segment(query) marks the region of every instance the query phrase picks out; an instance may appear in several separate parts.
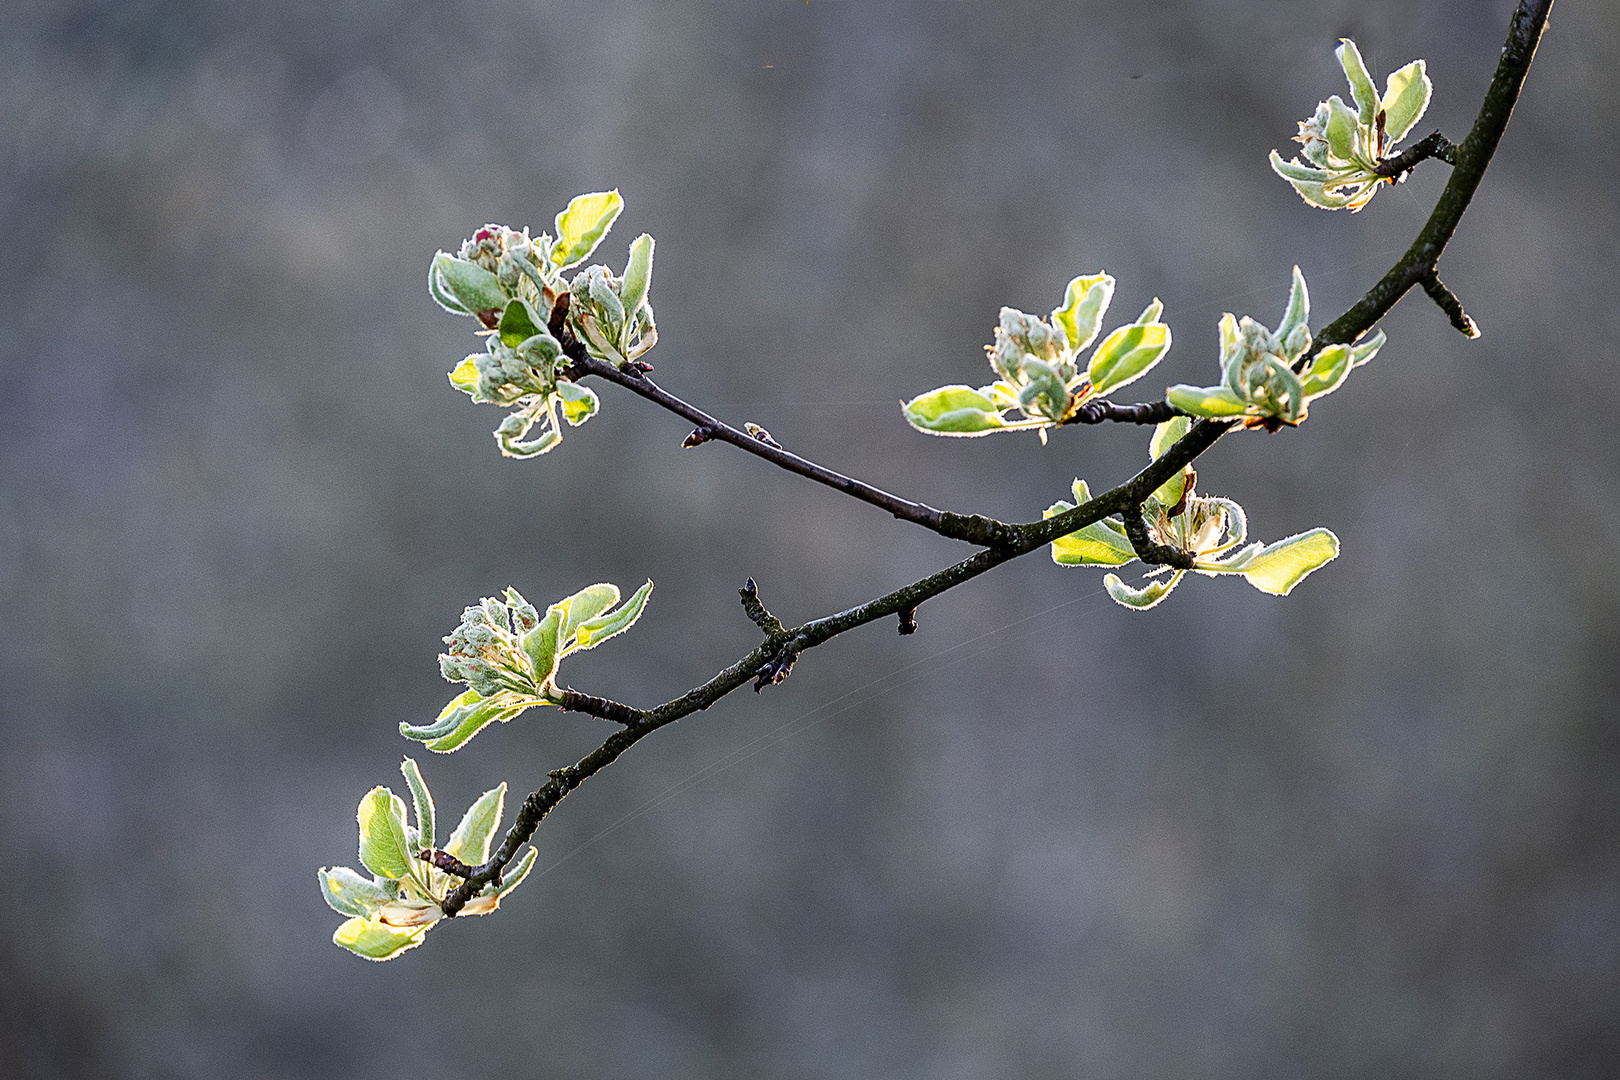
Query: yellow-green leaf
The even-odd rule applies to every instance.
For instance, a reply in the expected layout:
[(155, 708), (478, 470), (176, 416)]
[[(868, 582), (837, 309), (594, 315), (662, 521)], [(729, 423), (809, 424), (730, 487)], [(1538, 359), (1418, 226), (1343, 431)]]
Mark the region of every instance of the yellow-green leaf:
[(448, 854), (474, 867), (487, 861), (491, 839), (502, 817), (507, 785), (503, 782), (497, 787), (486, 792), (469, 807), (444, 848)]
[(1337, 557), (1339, 550), (1339, 539), (1326, 528), (1318, 528), (1276, 542), (1264, 548), (1245, 564), (1240, 572), (1257, 589), (1274, 595), (1285, 596), (1302, 580), (1316, 569)]
[(406, 834), (405, 806), (402, 800), (387, 788), (378, 785), (362, 799), (357, 810), (360, 838), (359, 857), (365, 867), (381, 877), (397, 879), (407, 877), (411, 866)]
[(1110, 302), (1116, 281), (1106, 272), (1091, 276), (1083, 276), (1072, 279), (1066, 288), (1064, 306), (1052, 312), (1052, 321), (1063, 329), (1071, 349), (1078, 351), (1088, 346), (1098, 333), (1103, 316)]
[(588, 257), (604, 237), (623, 208), (623, 200), (616, 189), (611, 191), (585, 194), (575, 197), (564, 211), (556, 216), (555, 225), (558, 238), (552, 250), (554, 269), (561, 270), (576, 265)]
[(1385, 113), (1385, 130), (1388, 143), (1392, 145), (1402, 139), (1421, 118), (1429, 103), (1432, 92), (1432, 84), (1426, 74), (1425, 60), (1416, 60), (1388, 76), (1382, 106)]
[(377, 961), (390, 959), (402, 952), (421, 944), (426, 934), (426, 927), (397, 929), (370, 918), (353, 917), (346, 921), (335, 931), (332, 939), (334, 943), (366, 959)]

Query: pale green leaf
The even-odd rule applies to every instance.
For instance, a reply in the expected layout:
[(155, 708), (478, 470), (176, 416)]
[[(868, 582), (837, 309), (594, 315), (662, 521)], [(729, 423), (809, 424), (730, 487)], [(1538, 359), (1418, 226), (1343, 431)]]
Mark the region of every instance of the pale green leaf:
[(400, 929), (388, 926), (377, 920), (355, 917), (344, 922), (334, 933), (332, 942), (368, 960), (381, 961), (389, 959), (404, 951), (422, 944), (427, 927)]
[(654, 251), (654, 240), (650, 235), (643, 233), (630, 245), (628, 262), (622, 280), (620, 292), (624, 311), (633, 316), (638, 310), (649, 293)]
[(1191, 418), (1184, 416), (1176, 416), (1157, 425), (1150, 441), (1150, 460), (1157, 460), (1172, 446), (1188, 433), (1191, 426)]
[(1358, 367), (1370, 361), (1386, 341), (1386, 335), (1380, 329), (1374, 336), (1365, 342), (1353, 346), (1351, 352), (1351, 359), (1352, 367)]
[(1157, 322), (1162, 314), (1165, 305), (1156, 296), (1144, 310), (1136, 321), (1137, 325), (1145, 325)]
[(555, 674), (559, 658), (560, 630), (566, 614), (559, 605), (553, 605), (538, 625), (523, 636), (521, 646), (532, 666), (536, 683), (543, 684)]
[(488, 858), (491, 840), (503, 814), (507, 785), (503, 782), (497, 787), (486, 792), (469, 807), (444, 848), (448, 854), (472, 866), (482, 865)]
[(458, 713), (456, 726), (450, 732), (425, 743), (427, 749), (437, 753), (448, 753), (460, 748), (486, 726), (495, 722), (508, 722), (536, 702), (513, 694), (503, 693), (466, 707)]
[(981, 435), (1006, 426), (1000, 414), (1003, 407), (983, 393), (965, 385), (950, 385), (929, 392), (902, 404), (903, 416), (912, 427), (931, 434), (951, 436), (970, 436)]
[(1324, 347), (1313, 359), (1311, 367), (1300, 379), (1304, 400), (1308, 402), (1332, 392), (1344, 382), (1352, 368), (1350, 347), (1341, 344)]
[(358, 856), (365, 867), (379, 876), (397, 879), (406, 877), (412, 869), (406, 834), (405, 803), (389, 789), (378, 785), (361, 800), (357, 812), (360, 839)]
[[(1052, 561), (1060, 565), (1095, 565), (1120, 566), (1136, 558), (1134, 550), (1122, 530), (1106, 518), (1089, 524), (1051, 542)], [(1061, 502), (1045, 510), (1043, 517), (1049, 518), (1073, 508)]]
[(1299, 267), (1295, 265), (1292, 271), (1292, 281), (1289, 300), (1282, 320), (1275, 333), (1278, 340), (1286, 344), (1291, 336), (1298, 328), (1307, 324), (1309, 315), (1309, 293), (1304, 277)]
[(441, 252), (434, 259), (433, 268), (437, 276), (437, 288), (469, 312), (476, 313), (505, 307), (509, 298), (495, 275), (478, 265)]
[(572, 642), (564, 641), (564, 654), (576, 649), (589, 649), (630, 628), (639, 618), (653, 588), (653, 582), (649, 580), (619, 608), (585, 621), (579, 625), (573, 636)]
[(563, 620), (558, 637), (559, 641), (568, 642), (576, 639), (577, 631), (582, 624), (604, 613), (620, 600), (621, 592), (616, 585), (609, 583), (597, 583), (571, 595), (553, 606), (563, 614)]
[(474, 314), (446, 291), (439, 275), (438, 257), (452, 258), (446, 253), (441, 251), (430, 263), (428, 288), (431, 298), (443, 308), (452, 313), (466, 316)]
[(1184, 384), (1178, 384), (1167, 388), (1165, 398), (1168, 403), (1184, 412), (1197, 416), (1217, 419), (1243, 415), (1247, 408), (1246, 401), (1224, 386), (1200, 388)]
[(1084, 276), (1073, 278), (1066, 288), (1064, 306), (1052, 312), (1052, 321), (1063, 329), (1071, 349), (1078, 351), (1089, 345), (1099, 331), (1103, 316), (1110, 302), (1115, 284), (1114, 279), (1105, 272), (1088, 277)]
[(1358, 107), (1358, 121), (1369, 126), (1374, 122), (1376, 112), (1379, 107), (1379, 99), (1370, 75), (1357, 46), (1350, 38), (1340, 38), (1341, 44), (1335, 53), (1347, 78)]
[(1340, 175), (1342, 171), (1327, 170), (1301, 164), (1296, 161), (1285, 161), (1276, 150), (1271, 150), (1269, 160), (1272, 168), (1278, 175), (1291, 182), (1297, 181), (1321, 185)]
[(1264, 548), (1249, 559), (1239, 572), (1256, 588), (1269, 594), (1285, 596), (1302, 580), (1316, 569), (1337, 557), (1339, 550), (1339, 539), (1326, 528), (1318, 528), (1276, 542)]
[(1146, 610), (1161, 602), (1174, 588), (1185, 572), (1177, 570), (1168, 578), (1156, 578), (1140, 589), (1129, 587), (1116, 575), (1111, 573), (1105, 576), (1104, 585), (1110, 596), (1121, 605), (1137, 610)]
[(598, 411), (600, 402), (598, 396), (590, 388), (575, 382), (560, 379), (556, 384), (556, 393), (560, 402), (563, 416), (570, 426), (581, 425)]
[(469, 355), (462, 361), (447, 375), (453, 387), (470, 395), (476, 395), (478, 388), (479, 376), (475, 355)]
[(497, 898), (503, 897), (517, 887), (529, 874), (537, 858), (537, 850), (532, 846), (528, 846), (523, 854), (513, 863), (506, 867), (502, 876), (502, 883), (495, 893)]
[(1111, 333), (1096, 350), (1088, 366), (1088, 377), (1096, 395), (1106, 395), (1139, 378), (1159, 362), (1171, 346), (1171, 333), (1167, 324), (1155, 323), (1124, 325)]
[(444, 708), (433, 723), (426, 725), (410, 725), (402, 722), (399, 726), (400, 732), (405, 737), (420, 740), (432, 739), (448, 733), (456, 727), (460, 719), (458, 711), (465, 709), (482, 700), (477, 692), (469, 689), (451, 700)]
[(422, 847), (431, 849), (436, 846), (436, 833), (435, 810), (431, 794), (422, 777), (416, 762), (409, 757), (404, 757), (401, 768), (412, 796), (414, 812)]
[(317, 871), (322, 894), (327, 904), (340, 914), (367, 917), (384, 905), (397, 899), (395, 891), (360, 875), (348, 867), (341, 866)]
[[(504, 457), (530, 458), (547, 452), (560, 442), (561, 436), (555, 411), (556, 399), (548, 394), (545, 399), (509, 414), (493, 433)], [(541, 423), (541, 434), (533, 439), (524, 439), (528, 432), (536, 423)]]
[(1329, 113), (1325, 134), (1330, 150), (1335, 157), (1343, 161), (1355, 160), (1357, 156), (1357, 137), (1359, 126), (1357, 115), (1335, 94), (1328, 99)]
[(574, 198), (563, 212), (557, 215), (555, 222), (557, 237), (551, 255), (556, 270), (566, 269), (587, 259), (609, 230), (623, 207), (623, 200), (616, 189), (608, 192), (583, 194)]
[(1401, 140), (1421, 118), (1428, 106), (1432, 92), (1432, 84), (1426, 74), (1425, 60), (1416, 60), (1388, 76), (1381, 105), (1385, 113), (1385, 130), (1387, 142), (1391, 145)]

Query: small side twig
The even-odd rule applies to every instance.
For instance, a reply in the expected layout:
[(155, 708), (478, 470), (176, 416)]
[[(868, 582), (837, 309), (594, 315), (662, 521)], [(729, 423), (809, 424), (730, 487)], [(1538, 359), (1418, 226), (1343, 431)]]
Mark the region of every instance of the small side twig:
[(470, 866), (445, 851), (437, 849), (425, 849), (420, 852), (418, 857), (423, 861), (429, 863), (444, 872), (462, 878), (472, 878), (476, 872), (476, 868)]
[(916, 610), (915, 606), (901, 610), (898, 614), (899, 620), (898, 633), (903, 636), (911, 635), (917, 633)]
[(1132, 503), (1123, 508), (1122, 515), (1127, 535), (1138, 557), (1145, 563), (1157, 565), (1167, 565), (1179, 570), (1189, 570), (1193, 568), (1193, 556), (1184, 550), (1168, 545), (1154, 543), (1149, 536), (1140, 505)]
[(644, 719), (642, 711), (613, 700), (564, 688), (561, 692), (562, 699), (558, 706), (564, 711), (580, 712), (627, 726), (632, 726)]
[(1460, 300), (1440, 279), (1435, 268), (1431, 266), (1426, 273), (1420, 277), (1419, 282), (1425, 292), (1441, 309), (1447, 316), (1452, 326), (1470, 338), (1480, 338), (1480, 330), (1477, 324), (1464, 310)]
[(1400, 153), (1381, 160), (1374, 171), (1396, 183), (1403, 182), (1406, 176), (1417, 164), (1429, 158), (1436, 158), (1454, 166), (1456, 162), (1458, 147), (1437, 130)]
[(1178, 416), (1187, 414), (1166, 402), (1157, 402), (1123, 405), (1099, 398), (1086, 402), (1071, 416), (1064, 420), (1062, 424), (1099, 424), (1105, 422), (1116, 422), (1138, 424), (1158, 424)]
[(786, 630), (781, 621), (767, 610), (759, 598), (756, 584), (750, 576), (739, 591), (743, 608), (748, 617), (769, 637), (781, 634)]

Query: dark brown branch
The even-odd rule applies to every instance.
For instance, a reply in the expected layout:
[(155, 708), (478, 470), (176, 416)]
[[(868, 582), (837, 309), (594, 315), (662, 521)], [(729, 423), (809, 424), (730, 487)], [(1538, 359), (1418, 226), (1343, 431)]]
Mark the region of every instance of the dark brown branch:
[(427, 862), (444, 872), (458, 877), (471, 878), (476, 872), (476, 868), (470, 866), (445, 851), (437, 849), (425, 849), (419, 852), (419, 857), (422, 861)]
[(566, 688), (561, 690), (562, 700), (558, 705), (562, 710), (580, 712), (627, 726), (633, 726), (642, 716), (641, 711), (613, 700), (583, 693)]
[[(499, 882), (501, 873), (545, 817), (570, 791), (652, 731), (708, 707), (777, 662), (786, 647), (795, 656), (842, 633), (878, 619), (899, 615), (904, 628), (922, 602), (1109, 515), (1137, 516), (1149, 495), (1217, 442), (1236, 422), (1200, 420), (1176, 443), (1135, 477), (1075, 508), (1043, 521), (1017, 526), (977, 518), (992, 527), (996, 542), (965, 560), (863, 605), (774, 634), (749, 654), (680, 697), (647, 711), (624, 708), (636, 718), (573, 766), (553, 771), (547, 784), (527, 796), (498, 850), (440, 905), (452, 917), (486, 885)], [(1457, 152), (1453, 174), (1433, 213), (1405, 255), (1354, 307), (1324, 328), (1312, 348), (1354, 341), (1370, 330), (1407, 290), (1433, 274), (1439, 255), (1453, 234), (1502, 136), (1545, 25), (1552, 0), (1523, 0), (1514, 14), (1503, 55), (1472, 130)], [(728, 431), (756, 448), (772, 449), (656, 389), (650, 382), (593, 360), (589, 374), (602, 374), (694, 421)], [(797, 458), (800, 466), (787, 468), (820, 479), (805, 468), (826, 472)]]
[(1433, 157), (1455, 166), (1458, 147), (1444, 136), (1437, 130), (1400, 153), (1380, 161), (1374, 171), (1379, 175), (1398, 183), (1404, 181), (1405, 177), (1418, 163)]
[(1121, 514), (1127, 535), (1137, 556), (1142, 562), (1153, 565), (1168, 565), (1176, 569), (1189, 570), (1193, 568), (1193, 556), (1187, 551), (1168, 545), (1154, 543), (1149, 536), (1140, 505), (1133, 503), (1125, 508)]
[(1158, 424), (1185, 413), (1166, 402), (1157, 402), (1122, 405), (1103, 399), (1094, 399), (1081, 405), (1074, 415), (1063, 421), (1064, 424), (1099, 424), (1105, 422), (1117, 422), (1137, 424)]

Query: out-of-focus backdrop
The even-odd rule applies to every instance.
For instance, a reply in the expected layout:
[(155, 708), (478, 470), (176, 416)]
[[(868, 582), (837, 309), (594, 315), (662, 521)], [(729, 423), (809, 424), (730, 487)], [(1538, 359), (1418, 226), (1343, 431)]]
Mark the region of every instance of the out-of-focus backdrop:
[(1071, 275), (1113, 272), (1118, 322), (1160, 296), (1177, 344), (1142, 388), (1212, 380), (1221, 311), (1277, 319), (1295, 262), (1309, 278), (1319, 326), (1359, 296), (1409, 243), (1447, 175), (1435, 162), (1355, 216), (1310, 210), (1265, 164), (1324, 95), (1346, 92), (1331, 49), (1353, 35), (1379, 75), (1422, 56), (1438, 89), (1421, 129), (1464, 135), (1500, 53), (1508, 0), (1058, 2), (63, 2), (11, 0), (0, 23), (0, 866), (0, 1072), (16, 1077), (1437, 1077), (1612, 1076), (1620, 1061), (1620, 522), (1614, 173), (1620, 8), (1560, 2), (1512, 126), (1441, 268), (1485, 330), (1470, 343), (1418, 294), (1384, 321), (1390, 344), (1297, 432), (1231, 437), (1199, 463), (1201, 489), (1239, 498), (1262, 539), (1329, 525), (1344, 554), (1283, 602), (1230, 579), (1194, 579), (1148, 615), (1112, 605), (1094, 572), (1027, 557), (925, 606), (914, 638), (874, 625), (807, 655), (784, 686), (738, 695), (647, 740), (543, 823), (537, 872), (494, 917), (447, 924), (399, 961), (374, 966), (335, 948), (315, 869), (355, 861), (355, 802), (413, 752), (448, 815), (501, 779), (521, 795), (600, 740), (600, 721), (547, 711), (489, 731), (448, 759), (398, 738), (396, 724), (429, 720), (451, 694), (434, 658), (463, 606), (510, 584), (542, 604), (597, 580), (659, 585), (636, 631), (568, 664), (569, 684), (647, 706), (694, 686), (756, 643), (735, 592), (747, 574), (788, 621), (836, 611), (964, 557), (967, 550), (717, 445), (680, 451), (686, 425), (609, 387), (599, 416), (538, 461), (501, 460), (489, 433), (503, 414), (452, 391), (444, 377), (476, 339), (425, 295), (427, 260), (489, 221), (545, 227), (572, 194), (618, 186), (629, 206), (600, 252), (616, 266), (639, 231), (656, 235), (657, 379), (734, 422), (759, 421), (789, 448), (930, 504), (1028, 521), (1081, 477), (1109, 486), (1145, 462), (1146, 429), (1067, 429), (1053, 438), (930, 439), (904, 427), (896, 402), (935, 385), (988, 379), (982, 352), (1001, 304), (1049, 311)]

